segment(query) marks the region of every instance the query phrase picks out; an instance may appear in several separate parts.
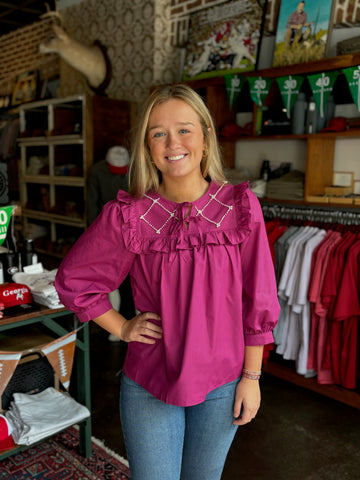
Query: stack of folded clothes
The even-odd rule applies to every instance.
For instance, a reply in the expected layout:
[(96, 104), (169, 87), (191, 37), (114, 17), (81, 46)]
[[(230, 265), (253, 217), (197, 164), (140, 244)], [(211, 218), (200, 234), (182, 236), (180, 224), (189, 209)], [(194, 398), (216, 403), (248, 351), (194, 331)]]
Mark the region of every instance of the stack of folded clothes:
[(19, 272), (13, 275), (13, 279), (15, 282), (24, 284), (28, 286), (35, 302), (39, 304), (47, 306), (49, 308), (54, 309), (63, 307), (59, 299), (59, 297), (54, 285), (54, 282), (57, 271), (56, 269), (50, 271), (43, 269), (38, 273), (31, 273)]
[(293, 170), (279, 178), (273, 179), (268, 182), (266, 188), (266, 196), (269, 198), (279, 199), (294, 200), (304, 200), (304, 184), (305, 174), (297, 170)]
[(32, 395), (20, 393), (14, 393), (14, 399), (5, 415), (12, 428), (12, 437), (15, 443), (19, 445), (30, 445), (72, 425), (79, 423), (91, 415), (89, 411), (85, 406), (80, 404), (67, 394), (56, 390), (52, 386), (40, 393)]

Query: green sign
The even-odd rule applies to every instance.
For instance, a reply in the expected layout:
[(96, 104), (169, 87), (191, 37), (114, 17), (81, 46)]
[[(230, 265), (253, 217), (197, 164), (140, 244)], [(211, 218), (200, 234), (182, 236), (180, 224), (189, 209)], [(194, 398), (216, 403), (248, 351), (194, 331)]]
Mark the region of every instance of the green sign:
[(250, 94), (253, 101), (259, 106), (263, 106), (265, 100), (269, 92), (272, 80), (269, 78), (264, 78), (260, 76), (258, 77), (247, 77), (250, 85)]
[(342, 70), (346, 77), (351, 94), (355, 104), (359, 111), (360, 111), (360, 66), (356, 66), (354, 67), (350, 67)]
[(324, 117), (324, 112), (326, 104), (331, 93), (336, 79), (338, 74), (338, 71), (325, 72), (327, 73), (314, 74), (307, 77), (311, 87), (315, 102), (319, 110), (321, 117)]
[(4, 207), (0, 207), (0, 245), (2, 245), (6, 238), (7, 232), (11, 217), (12, 209), (13, 211), (14, 206), (8, 206)]
[(225, 80), (227, 95), (230, 107), (231, 108), (239, 95), (242, 88), (245, 82), (245, 78), (243, 76), (235, 75), (227, 75), (226, 77), (225, 75)]
[(287, 115), (290, 119), (290, 113), (294, 106), (295, 101), (300, 91), (304, 78), (300, 76), (293, 76), (289, 75), (289, 76), (280, 77), (276, 79), (278, 84), (284, 105), (286, 109)]

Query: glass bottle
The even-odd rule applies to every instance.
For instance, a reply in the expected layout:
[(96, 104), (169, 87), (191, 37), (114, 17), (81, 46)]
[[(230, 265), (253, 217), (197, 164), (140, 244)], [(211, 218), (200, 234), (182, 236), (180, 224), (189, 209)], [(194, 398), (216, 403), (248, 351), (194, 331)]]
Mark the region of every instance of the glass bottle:
[(261, 169), (260, 174), (260, 178), (266, 181), (266, 183), (269, 179), (270, 175), (270, 164), (269, 160), (264, 160)]
[(295, 102), (293, 111), (292, 132), (294, 134), (304, 134), (305, 130), (305, 122), (307, 106), (306, 97), (304, 93), (300, 92)]
[(38, 263), (38, 260), (37, 255), (34, 250), (33, 238), (32, 240), (28, 238), (24, 240), (22, 251), (22, 267), (26, 266), (31, 265)]

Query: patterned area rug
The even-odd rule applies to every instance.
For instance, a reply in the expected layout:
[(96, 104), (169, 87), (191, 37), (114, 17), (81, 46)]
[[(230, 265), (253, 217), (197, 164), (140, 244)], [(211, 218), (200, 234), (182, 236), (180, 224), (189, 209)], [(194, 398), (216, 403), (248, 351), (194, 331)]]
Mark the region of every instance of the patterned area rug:
[(126, 480), (130, 479), (129, 469), (125, 464), (125, 460), (109, 450), (97, 439), (92, 438), (92, 456), (87, 459), (78, 453), (79, 438), (77, 428), (71, 427), (70, 428), (33, 447), (27, 449), (1, 461), (0, 468), (0, 479), (13, 480), (53, 480), (57, 479), (66, 480)]

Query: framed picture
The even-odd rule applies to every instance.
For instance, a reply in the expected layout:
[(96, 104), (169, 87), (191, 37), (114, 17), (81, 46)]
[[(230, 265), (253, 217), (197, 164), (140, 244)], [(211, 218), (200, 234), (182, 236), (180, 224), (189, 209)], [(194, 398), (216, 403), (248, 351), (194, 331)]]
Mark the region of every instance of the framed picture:
[(183, 80), (203, 78), (225, 74), (231, 74), (253, 70), (256, 66), (261, 36), (265, 1), (255, 0), (233, 0), (196, 12), (190, 16), (189, 34), (184, 63)]
[(273, 66), (281, 66), (307, 62), (324, 58), (329, 34), (331, 15), (332, 17), (332, 0), (314, 0), (310, 1), (286, 0), (282, 0), (280, 7), (273, 58)]
[(35, 100), (36, 98), (37, 87), (38, 71), (33, 71), (31, 72), (27, 72), (20, 74), (17, 78), (12, 96), (12, 105), (17, 105)]

